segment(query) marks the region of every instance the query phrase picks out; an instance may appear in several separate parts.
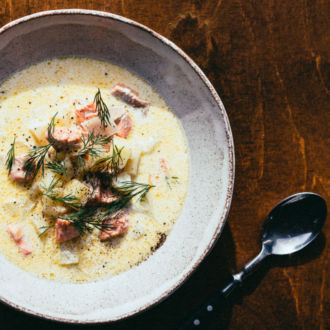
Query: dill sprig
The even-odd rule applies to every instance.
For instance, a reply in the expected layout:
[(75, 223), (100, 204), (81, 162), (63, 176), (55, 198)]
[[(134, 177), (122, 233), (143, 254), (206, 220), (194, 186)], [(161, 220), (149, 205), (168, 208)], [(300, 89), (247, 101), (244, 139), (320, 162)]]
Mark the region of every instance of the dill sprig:
[(7, 154), (7, 156), (6, 163), (5, 163), (8, 170), (8, 176), (11, 172), (11, 171), (15, 158), (15, 143), (16, 137), (15, 137)]
[(96, 207), (80, 207), (77, 211), (68, 215), (59, 216), (58, 218), (68, 221), (78, 229), (80, 233), (81, 234), (85, 232), (89, 232), (94, 228), (101, 229), (102, 225), (102, 221), (98, 216), (97, 218), (98, 208)]
[(166, 174), (165, 179), (165, 180), (170, 190), (171, 189), (172, 191), (172, 186), (170, 185), (175, 184), (179, 184), (179, 178), (176, 176), (167, 176)]
[(101, 165), (104, 167), (107, 172), (111, 172), (112, 177), (117, 178), (118, 175), (120, 171), (119, 167), (123, 160), (122, 161), (121, 153), (124, 147), (120, 148), (120, 149), (115, 145), (113, 143), (112, 151), (112, 155), (108, 157), (105, 157), (100, 159), (95, 163), (94, 167), (97, 167)]
[(56, 159), (55, 161), (47, 163), (45, 167), (51, 170), (55, 173), (61, 175), (67, 175), (67, 170), (65, 165), (65, 161), (63, 159), (62, 163), (60, 160)]
[(83, 144), (82, 149), (78, 151), (78, 166), (84, 167), (85, 165), (85, 157), (88, 155), (94, 158), (100, 156), (104, 151), (105, 150), (101, 147), (111, 142), (111, 137), (105, 137), (101, 135), (95, 135), (94, 132), (89, 132), (87, 138), (86, 138), (82, 135), (81, 140)]
[(57, 114), (57, 112), (52, 118), (51, 122), (48, 126), (48, 132), (47, 130), (49, 144), (43, 146), (35, 147), (29, 151), (27, 155), (26, 154), (27, 159), (25, 160), (23, 168), (26, 172), (25, 176), (26, 180), (32, 173), (34, 178), (35, 177), (39, 170), (42, 169), (42, 174), (44, 174), (44, 164), (45, 158), (48, 152), (51, 147), (56, 141), (53, 136), (53, 132), (55, 127), (55, 118)]
[(54, 201), (57, 201), (62, 203), (75, 209), (78, 209), (80, 205), (80, 200), (75, 196), (71, 194), (67, 194), (63, 196), (58, 195), (54, 190), (59, 182), (58, 178), (57, 181), (54, 176), (52, 180), (48, 187), (41, 187), (43, 191), (43, 195), (44, 195)]
[(97, 92), (94, 98), (94, 101), (98, 115), (98, 116), (100, 119), (101, 123), (104, 128), (108, 126), (108, 125), (112, 125), (111, 121), (110, 120), (110, 114), (109, 110), (107, 106), (103, 100), (101, 94), (99, 87)]
[(153, 185), (135, 182), (133, 181), (123, 181), (120, 186), (116, 188), (116, 189), (121, 196), (128, 197), (131, 199), (136, 196), (139, 196), (139, 200), (143, 200), (147, 194), (150, 190), (150, 189), (154, 187)]
[(58, 218), (69, 221), (72, 224), (78, 229), (81, 234), (87, 231), (90, 232), (94, 227), (102, 231), (110, 228), (111, 230), (111, 225), (106, 225), (102, 222), (109, 216), (113, 217), (117, 216), (120, 211), (127, 206), (130, 201), (136, 196), (139, 196), (139, 198), (144, 198), (149, 191), (153, 186), (146, 184), (128, 181), (129, 182), (123, 182), (120, 187), (116, 188), (119, 198), (111, 203), (105, 207), (91, 206), (87, 206), (79, 207), (77, 211), (68, 215), (59, 216)]

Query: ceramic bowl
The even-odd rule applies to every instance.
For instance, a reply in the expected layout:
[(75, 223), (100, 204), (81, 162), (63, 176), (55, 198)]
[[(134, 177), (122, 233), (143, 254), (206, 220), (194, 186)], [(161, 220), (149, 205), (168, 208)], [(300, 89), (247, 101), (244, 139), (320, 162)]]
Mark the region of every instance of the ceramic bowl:
[(141, 76), (157, 89), (171, 107), (182, 123), (189, 147), (190, 155), (190, 177), (187, 198), (182, 212), (163, 246), (141, 264), (119, 275), (93, 282), (80, 284), (63, 283), (42, 279), (23, 271), (8, 261), (4, 256), (0, 256), (0, 300), (22, 311), (46, 318), (67, 322), (86, 323), (95, 323), (119, 320), (144, 310), (162, 300), (175, 291), (196, 268), (211, 249), (223, 229), (230, 206), (233, 191), (234, 171), (234, 154), (232, 133), (224, 107), (214, 88), (200, 69), (183, 51), (171, 42), (148, 28), (131, 20), (109, 13), (85, 10), (57, 10), (34, 14), (14, 21), (0, 29), (0, 81), (22, 67), (47, 58), (71, 55), (79, 55), (105, 59), (125, 67)]

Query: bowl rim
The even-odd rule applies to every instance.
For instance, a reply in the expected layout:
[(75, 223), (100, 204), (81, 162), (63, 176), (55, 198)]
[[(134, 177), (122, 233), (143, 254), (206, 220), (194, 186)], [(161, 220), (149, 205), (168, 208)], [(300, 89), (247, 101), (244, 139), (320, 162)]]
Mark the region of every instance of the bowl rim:
[(231, 204), (234, 189), (235, 173), (235, 162), (234, 141), (227, 113), (220, 97), (211, 83), (204, 73), (194, 61), (179, 47), (171, 41), (148, 27), (131, 19), (113, 13), (95, 10), (83, 9), (58, 9), (54, 10), (42, 11), (19, 18), (8, 23), (0, 28), (0, 36), (10, 29), (20, 24), (40, 18), (48, 16), (67, 15), (88, 15), (105, 18), (111, 20), (118, 21), (138, 28), (150, 34), (178, 54), (189, 64), (209, 90), (218, 106), (224, 121), (226, 137), (226, 141), (228, 145), (229, 158), (228, 181), (228, 187), (226, 191), (226, 200), (223, 213), (219, 220), (218, 225), (209, 243), (197, 260), (187, 272), (170, 288), (161, 295), (147, 304), (127, 313), (123, 314), (118, 318), (105, 321), (101, 320), (81, 321), (42, 314), (16, 304), (0, 296), (0, 301), (15, 309), (43, 319), (65, 323), (88, 324), (97, 324), (110, 323), (125, 319), (131, 316), (139, 314), (155, 306), (160, 303), (168, 297), (184, 284), (187, 279), (192, 275), (204, 259), (210, 253), (223, 230), (227, 220)]

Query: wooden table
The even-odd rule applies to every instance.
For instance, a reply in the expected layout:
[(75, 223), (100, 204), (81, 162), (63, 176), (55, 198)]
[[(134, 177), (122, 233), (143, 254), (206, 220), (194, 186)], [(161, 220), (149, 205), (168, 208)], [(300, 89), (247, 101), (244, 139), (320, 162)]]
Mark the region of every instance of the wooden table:
[[(178, 324), (179, 320), (195, 308), (211, 293), (225, 284), (230, 274), (238, 270), (260, 249), (259, 235), (263, 220), (273, 205), (286, 196), (299, 191), (312, 191), (322, 194), (330, 204), (330, 164), (329, 57), (330, 49), (329, 26), (330, 9), (327, 0), (309, 1), (295, 1), (179, 0), (174, 1), (130, 0), (0, 0), (0, 26), (25, 15), (44, 10), (64, 8), (83, 8), (107, 11), (128, 17), (148, 26), (173, 41), (192, 57), (207, 75), (219, 93), (228, 112), (235, 141), (236, 157), (236, 181), (231, 211), (225, 230), (213, 250), (196, 272), (182, 287), (165, 301), (151, 310), (122, 322), (87, 329), (170, 329)], [(328, 220), (320, 237), (304, 251), (290, 257), (269, 259), (231, 300), (228, 306), (213, 322), (209, 329), (330, 329), (329, 255), (330, 221)], [(47, 329), (76, 328), (34, 318), (0, 304), (0, 329)]]

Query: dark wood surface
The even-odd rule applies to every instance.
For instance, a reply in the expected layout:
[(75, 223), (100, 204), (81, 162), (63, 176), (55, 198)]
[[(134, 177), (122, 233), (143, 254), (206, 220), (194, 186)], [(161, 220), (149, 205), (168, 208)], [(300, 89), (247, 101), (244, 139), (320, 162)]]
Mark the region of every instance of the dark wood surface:
[[(229, 219), (223, 234), (208, 257), (204, 261), (194, 275), (174, 294), (153, 309), (124, 321), (99, 327), (88, 326), (88, 329), (170, 329), (176, 326), (181, 318), (188, 314), (216, 289), (223, 287), (230, 274), (238, 270), (257, 253), (260, 247), (259, 235), (263, 220), (273, 205), (286, 196), (299, 191), (314, 191), (324, 196), (330, 206), (330, 140), (329, 125), (330, 119), (329, 98), (330, 8), (328, 0), (302, 1), (266, 0), (262, 1), (212, 0), (198, 1), (178, 0), (174, 1), (136, 0), (0, 0), (0, 26), (22, 16), (44, 10), (64, 8), (83, 8), (107, 11), (128, 17), (148, 26), (173, 41), (192, 57), (207, 75), (220, 95), (227, 110), (234, 136), (236, 153), (236, 175), (235, 190)], [(293, 256), (269, 259), (234, 297), (223, 311), (218, 313), (208, 329), (330, 329), (329, 254), (330, 224), (328, 218), (321, 236), (307, 249)], [(37, 319), (16, 311), (4, 305), (0, 305), (0, 329), (64, 329), (77, 327)]]

